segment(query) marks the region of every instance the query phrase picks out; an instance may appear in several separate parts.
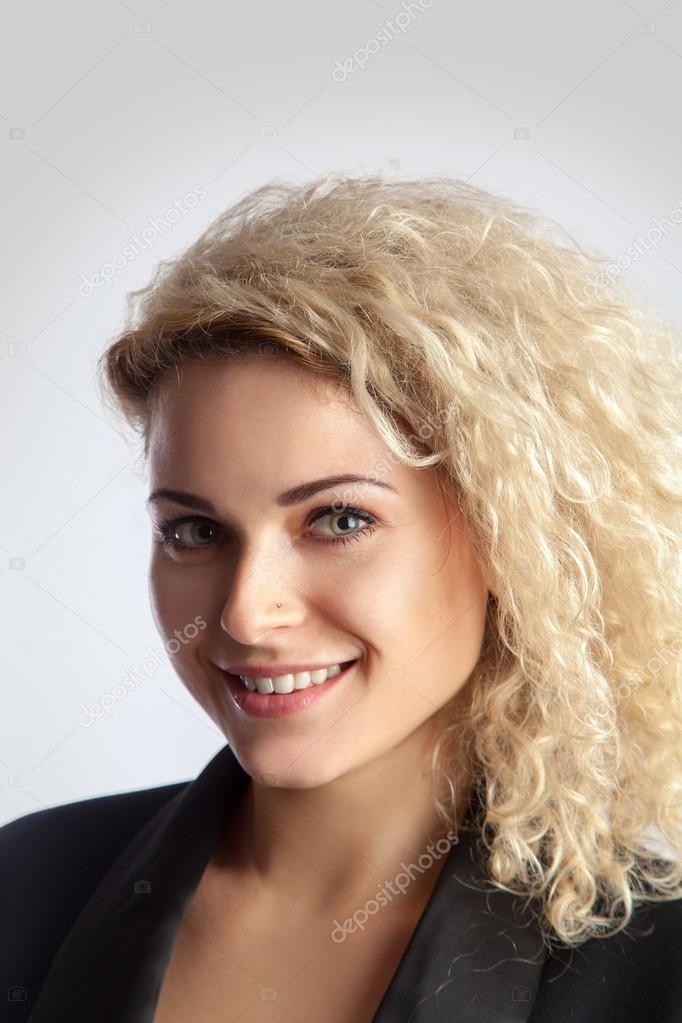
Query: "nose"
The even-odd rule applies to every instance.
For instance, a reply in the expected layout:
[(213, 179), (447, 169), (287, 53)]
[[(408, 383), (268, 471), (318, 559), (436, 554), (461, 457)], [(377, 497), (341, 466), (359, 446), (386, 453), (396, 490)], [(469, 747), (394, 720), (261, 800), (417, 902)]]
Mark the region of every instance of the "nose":
[(235, 567), (228, 595), (223, 606), (220, 617), (221, 628), (240, 644), (254, 645), (264, 633), (274, 628), (298, 624), (301, 620), (303, 606), (302, 593), (291, 579), (291, 573), (287, 571), (287, 558), (281, 553), (267, 553), (261, 548), (245, 549)]

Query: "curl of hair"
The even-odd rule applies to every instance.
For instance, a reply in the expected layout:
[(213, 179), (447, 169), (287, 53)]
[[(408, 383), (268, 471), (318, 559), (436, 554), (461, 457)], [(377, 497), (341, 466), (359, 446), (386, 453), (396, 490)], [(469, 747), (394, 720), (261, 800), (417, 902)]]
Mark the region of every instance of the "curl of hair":
[(191, 360), (247, 355), (292, 358), (316, 374), (343, 382), (395, 457), (414, 467), (434, 467), (440, 484), (466, 518), (491, 595), (480, 658), (470, 680), (471, 697), (466, 714), (453, 715), (433, 750), (437, 810), (448, 827), (454, 820), (458, 759), (464, 749), (473, 763), (481, 810), (478, 820), (491, 883), (534, 901), (544, 939), (572, 945), (624, 929), (639, 903), (682, 896), (680, 636), (681, 607), (680, 334), (642, 297), (598, 270), (607, 257), (583, 251), (554, 220), (448, 176), (405, 180), (328, 173), (305, 185), (269, 182), (231, 206), (178, 258), (160, 263), (148, 287), (130, 293), (127, 328), (108, 344), (97, 365), (104, 398), (148, 442), (156, 384)]

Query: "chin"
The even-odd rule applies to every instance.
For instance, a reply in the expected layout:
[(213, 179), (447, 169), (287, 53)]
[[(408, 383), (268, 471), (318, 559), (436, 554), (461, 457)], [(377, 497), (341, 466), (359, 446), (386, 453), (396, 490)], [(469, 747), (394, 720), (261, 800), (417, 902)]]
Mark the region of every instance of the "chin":
[(255, 782), (262, 785), (282, 788), (303, 789), (315, 788), (331, 782), (347, 769), (336, 763), (334, 759), (329, 757), (328, 752), (321, 758), (315, 754), (315, 746), (305, 748), (303, 753), (283, 750), (279, 753), (273, 750), (240, 749), (236, 746), (232, 746), (233, 751), (243, 768)]

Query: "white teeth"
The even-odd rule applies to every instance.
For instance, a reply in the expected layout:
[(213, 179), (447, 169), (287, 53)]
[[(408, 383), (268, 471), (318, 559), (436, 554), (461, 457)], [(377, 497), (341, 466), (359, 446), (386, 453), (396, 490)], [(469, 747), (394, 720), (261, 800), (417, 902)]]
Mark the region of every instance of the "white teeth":
[(309, 687), (311, 682), (311, 672), (307, 671), (295, 673), (293, 677), (294, 679), (294, 689), (301, 689)]
[(267, 677), (253, 678), (240, 675), (241, 680), (250, 691), (257, 691), (262, 694), (269, 694), (273, 693), (284, 694), (290, 693), (296, 690), (308, 688), (312, 685), (318, 685), (339, 674), (342, 670), (340, 664), (334, 664), (327, 668), (323, 668), (312, 671), (305, 671), (274, 677)]
[(286, 675), (275, 677), (267, 681), (271, 681), (276, 693), (283, 694), (293, 692), (294, 686), (294, 674), (286, 674)]

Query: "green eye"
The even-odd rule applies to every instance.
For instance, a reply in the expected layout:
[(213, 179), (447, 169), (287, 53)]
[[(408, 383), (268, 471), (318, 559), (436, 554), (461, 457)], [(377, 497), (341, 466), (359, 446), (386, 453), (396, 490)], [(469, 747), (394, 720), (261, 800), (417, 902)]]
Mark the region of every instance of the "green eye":
[(319, 538), (320, 542), (327, 543), (346, 543), (354, 540), (359, 541), (366, 534), (374, 532), (374, 518), (368, 513), (350, 506), (346, 506), (340, 510), (329, 507), (319, 510), (312, 521), (317, 522), (321, 518), (329, 516), (332, 520), (336, 519), (367, 523), (364, 527), (353, 532), (347, 533), (333, 537), (327, 537)]
[[(164, 548), (177, 555), (197, 553), (216, 544), (220, 530), (218, 526), (207, 519), (195, 516), (184, 517), (167, 520), (158, 525), (157, 530)], [(353, 531), (330, 537), (312, 537), (318, 542), (329, 544), (345, 544), (352, 541), (358, 541), (366, 535), (375, 531), (375, 520), (371, 513), (347, 505), (340, 509), (330, 506), (315, 511), (311, 524), (328, 515), (332, 520), (341, 520), (341, 529), (349, 528)], [(359, 522), (366, 523), (361, 529), (356, 528)], [(184, 538), (180, 531), (186, 526)], [(351, 523), (346, 528), (343, 523)]]
[[(192, 553), (212, 545), (214, 541), (211, 537), (206, 535), (209, 531), (216, 531), (217, 527), (208, 520), (195, 517), (187, 516), (182, 518), (168, 520), (160, 524), (158, 528), (162, 543), (165, 548), (179, 554), (185, 551)], [(182, 527), (188, 527), (185, 532), (190, 535), (185, 539), (176, 535), (181, 531)]]

